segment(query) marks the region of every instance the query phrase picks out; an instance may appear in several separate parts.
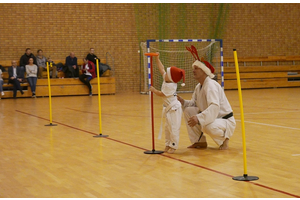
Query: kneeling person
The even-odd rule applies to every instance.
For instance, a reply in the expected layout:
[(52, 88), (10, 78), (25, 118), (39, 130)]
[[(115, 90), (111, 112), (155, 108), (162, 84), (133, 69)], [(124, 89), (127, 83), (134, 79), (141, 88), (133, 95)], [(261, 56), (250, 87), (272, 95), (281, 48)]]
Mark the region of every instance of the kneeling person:
[(189, 148), (206, 148), (207, 146), (206, 138), (205, 134), (209, 135), (216, 143), (221, 150), (228, 149), (229, 138), (233, 135), (236, 125), (232, 109), (227, 99), (223, 90), (218, 82), (212, 79), (214, 76), (214, 68), (206, 61), (202, 61), (197, 60), (192, 64), (194, 77), (199, 83), (195, 89), (191, 100), (185, 100), (178, 96), (178, 100), (181, 102), (183, 110), (189, 138), (192, 144)]

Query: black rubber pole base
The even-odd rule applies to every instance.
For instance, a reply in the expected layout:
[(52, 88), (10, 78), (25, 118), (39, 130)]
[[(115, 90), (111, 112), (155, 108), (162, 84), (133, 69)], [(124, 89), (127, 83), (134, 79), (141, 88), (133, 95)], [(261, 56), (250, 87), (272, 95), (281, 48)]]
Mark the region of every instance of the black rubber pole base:
[(57, 124), (53, 124), (52, 123), (45, 125), (46, 126), (57, 126)]
[(256, 176), (249, 176), (246, 174), (245, 174), (242, 176), (233, 177), (232, 179), (238, 181), (252, 181), (257, 180), (260, 178)]
[(108, 137), (108, 135), (104, 135), (101, 134), (97, 135), (92, 137)]
[(151, 150), (143, 152), (146, 154), (161, 154), (165, 152), (163, 151), (159, 151), (153, 150), (149, 151)]

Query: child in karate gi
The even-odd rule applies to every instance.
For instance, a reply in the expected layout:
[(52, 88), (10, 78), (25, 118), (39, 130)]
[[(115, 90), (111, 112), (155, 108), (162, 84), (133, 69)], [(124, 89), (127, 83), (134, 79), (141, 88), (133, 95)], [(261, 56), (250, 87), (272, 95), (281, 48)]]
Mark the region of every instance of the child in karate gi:
[(160, 72), (163, 77), (163, 83), (160, 91), (156, 89), (152, 86), (150, 87), (150, 91), (163, 98), (164, 102), (163, 107), (163, 112), (166, 119), (165, 130), (165, 152), (174, 153), (177, 148), (178, 150), (179, 137), (181, 122), (182, 111), (181, 107), (181, 103), (177, 100), (177, 96), (176, 92), (177, 88), (177, 83), (183, 78), (182, 86), (184, 86), (185, 78), (185, 71), (176, 67), (171, 67), (167, 68), (167, 73), (165, 70), (163, 65), (160, 60), (159, 55), (155, 57), (156, 59), (157, 65)]

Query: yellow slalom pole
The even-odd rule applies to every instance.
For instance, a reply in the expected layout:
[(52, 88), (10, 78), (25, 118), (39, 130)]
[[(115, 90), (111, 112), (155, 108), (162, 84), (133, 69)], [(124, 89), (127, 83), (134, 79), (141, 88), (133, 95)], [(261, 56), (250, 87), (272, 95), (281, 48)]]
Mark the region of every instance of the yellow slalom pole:
[(99, 60), (97, 58), (96, 60), (96, 64), (97, 68), (96, 66), (97, 74), (97, 78), (98, 94), (98, 99), (99, 115), (99, 126), (100, 134), (95, 136), (92, 137), (108, 137), (108, 135), (102, 135), (102, 124), (101, 109), (101, 97), (100, 82), (99, 64)]
[(247, 173), (247, 165), (246, 146), (245, 131), (244, 118), (243, 103), (242, 96), (240, 79), (239, 68), (238, 64), (237, 53), (235, 49), (233, 51), (234, 56), (235, 66), (237, 78), (238, 92), (239, 96), (239, 100), (241, 116), (242, 131), (243, 147), (243, 151), (244, 169), (244, 174), (243, 176), (233, 177), (234, 180), (245, 181), (258, 180), (258, 177), (252, 176), (248, 176)]
[[(50, 120), (50, 124), (48, 125), (44, 125), (47, 126), (56, 126), (56, 124), (52, 124), (52, 108), (51, 93), (50, 78), (49, 68), (49, 64), (47, 61), (47, 76), (48, 82), (49, 98), (49, 106)], [(51, 68), (52, 67), (52, 63), (50, 63)], [(53, 74), (52, 76), (54, 76)]]
[(234, 51), (234, 57), (235, 65), (237, 80), (238, 88), (239, 100), (241, 116), (242, 133), (243, 145), (243, 149), (244, 167), (244, 174), (247, 174), (247, 164), (246, 147), (245, 132), (244, 117), (243, 104), (241, 88), (240, 78), (238, 62), (237, 57), (237, 53), (238, 52)]

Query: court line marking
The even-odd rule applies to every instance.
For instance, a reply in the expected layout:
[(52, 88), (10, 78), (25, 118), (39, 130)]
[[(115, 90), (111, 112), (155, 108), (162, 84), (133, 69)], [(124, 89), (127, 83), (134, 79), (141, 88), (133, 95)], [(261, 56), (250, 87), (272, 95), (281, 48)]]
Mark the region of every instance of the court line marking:
[[(279, 108), (270, 107), (260, 106), (255, 106), (255, 108), (260, 108), (272, 110), (273, 109), (279, 109)], [(300, 109), (290, 108), (280, 108), (280, 111), (281, 110), (285, 110), (288, 111), (286, 110), (295, 111), (299, 111)], [(253, 106), (245, 106), (245, 105), (242, 107), (247, 108), (253, 108)], [(231, 106), (233, 107), (240, 108), (240, 106)]]
[[(296, 128), (283, 126), (270, 124), (256, 122), (246, 121), (243, 122), (249, 123), (261, 125), (269, 126), (273, 127), (282, 128), (296, 130), (300, 130), (300, 128)], [(236, 121), (240, 121), (242, 120), (237, 120), (236, 118)]]
[[(244, 121), (244, 122), (256, 124), (262, 125), (275, 127), (279, 128), (283, 128), (296, 130), (300, 130), (300, 128), (287, 127), (283, 126), (268, 124), (256, 122), (246, 121)], [(98, 115), (100, 113), (85, 111), (80, 110), (69, 108), (64, 108), (66, 109), (79, 112), (87, 113), (96, 114)], [(134, 117), (142, 117), (140, 116), (131, 116)], [(242, 120), (234, 119), (237, 121), (241, 121)], [(290, 111), (293, 112), (299, 112), (297, 111)], [(141, 116), (144, 117), (149, 117), (147, 116)], [(156, 118), (158, 118), (157, 116)]]
[[(172, 157), (168, 155), (160, 154), (158, 154), (158, 155), (172, 159), (186, 164), (201, 168), (219, 174), (233, 178), (234, 176), (228, 174), (209, 168), (193, 163), (180, 159)], [(277, 189), (267, 186), (257, 183), (249, 181), (245, 181), (247, 182), (254, 185), (262, 187), (267, 189), (293, 197), (300, 198), (300, 195), (297, 195), (287, 192)], [(147, 149), (128, 143), (121, 141), (108, 137), (107, 137), (103, 139), (106, 139), (120, 143), (136, 148), (146, 151)], [(84, 132), (94, 135), (98, 135), (98, 134), (88, 131), (81, 129), (65, 124), (56, 121), (52, 121), (54, 122), (61, 125), (68, 127), (72, 129), (78, 130)], [(50, 120), (48, 119), (34, 115), (32, 114), (17, 110), (14, 110), (17, 112), (34, 117), (48, 121)]]
[[(67, 106), (65, 109), (74, 111), (84, 113), (88, 113), (92, 114), (99, 115), (99, 112), (95, 112), (87, 111), (79, 110), (71, 108), (67, 108)], [(149, 118), (149, 114), (145, 115), (125, 115), (117, 114), (119, 115), (116, 115), (121, 117), (123, 116), (130, 117), (141, 118), (141, 117), (145, 118)], [(103, 114), (101, 115), (110, 116), (116, 116), (115, 114)], [(161, 116), (157, 117), (153, 117), (156, 118), (161, 118)]]
[[(295, 112), (299, 113), (298, 109), (297, 111), (280, 111), (268, 112), (264, 112), (250, 113), (244, 113), (244, 115), (257, 114), (267, 114), (282, 113), (288, 113)], [(240, 115), (240, 113), (236, 113), (238, 114), (234, 114), (236, 115)]]

